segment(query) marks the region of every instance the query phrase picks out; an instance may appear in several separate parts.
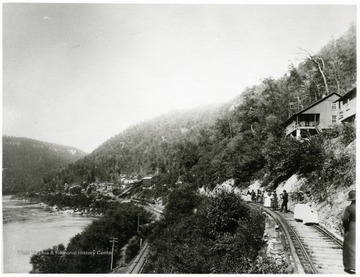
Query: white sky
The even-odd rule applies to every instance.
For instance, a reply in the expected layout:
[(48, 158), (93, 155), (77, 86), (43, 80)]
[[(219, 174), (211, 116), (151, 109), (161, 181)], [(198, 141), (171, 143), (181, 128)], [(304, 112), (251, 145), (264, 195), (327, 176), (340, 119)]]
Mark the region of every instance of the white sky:
[(271, 76), (277, 78), (286, 73), (290, 63), (298, 63), (300, 47), (316, 52), (332, 38), (337, 38), (347, 30), (350, 23), (356, 21), (356, 5), (283, 5), (187, 5), (71, 4), (11, 4), (3, 4), (3, 134), (27, 137), (77, 147), (89, 153), (106, 140), (135, 123), (164, 113), (171, 110), (193, 107), (219, 102), (226, 102), (239, 95), (248, 86), (258, 84), (263, 78)]

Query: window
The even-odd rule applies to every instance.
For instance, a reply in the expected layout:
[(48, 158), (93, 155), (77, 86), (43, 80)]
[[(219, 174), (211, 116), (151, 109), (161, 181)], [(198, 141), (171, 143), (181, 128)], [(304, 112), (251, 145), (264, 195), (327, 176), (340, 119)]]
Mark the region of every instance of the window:
[(310, 126), (309, 121), (305, 121), (305, 126), (308, 127)]
[(331, 106), (332, 110), (337, 110), (337, 103), (331, 103)]
[(346, 104), (346, 110), (349, 110), (350, 108), (350, 99), (347, 99)]
[(336, 115), (332, 115), (332, 124), (336, 124), (337, 122), (337, 116)]

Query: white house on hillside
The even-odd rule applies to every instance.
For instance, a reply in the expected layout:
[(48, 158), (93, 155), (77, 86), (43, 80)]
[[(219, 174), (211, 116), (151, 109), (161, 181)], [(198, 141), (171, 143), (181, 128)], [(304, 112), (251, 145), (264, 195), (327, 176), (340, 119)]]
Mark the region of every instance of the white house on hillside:
[(347, 122), (355, 122), (356, 118), (356, 87), (345, 94), (335, 101), (335, 103), (338, 103), (339, 114), (339, 118), (340, 122), (344, 123)]
[(291, 136), (299, 138), (307, 132), (311, 134), (309, 135), (317, 134), (323, 130), (321, 129), (326, 129), (330, 128), (338, 123), (338, 118), (339, 112), (337, 103), (334, 103), (342, 96), (336, 93), (332, 93), (325, 96), (321, 99), (298, 112), (295, 113), (287, 119), (284, 123), (286, 130), (286, 136)]

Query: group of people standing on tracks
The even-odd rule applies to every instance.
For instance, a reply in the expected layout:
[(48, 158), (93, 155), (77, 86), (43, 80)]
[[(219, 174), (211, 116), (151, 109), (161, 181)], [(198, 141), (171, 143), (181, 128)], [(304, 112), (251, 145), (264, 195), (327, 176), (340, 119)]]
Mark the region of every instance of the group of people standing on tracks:
[(273, 209), (275, 210), (279, 209), (279, 203), (280, 205), (280, 212), (284, 211), (287, 212), (288, 210), (287, 203), (288, 205), (288, 194), (285, 189), (280, 195), (277, 194), (275, 190), (271, 193), (270, 191), (266, 192), (262, 191), (259, 188), (256, 193), (253, 189), (252, 192), (248, 191), (248, 195), (252, 196), (251, 197), (251, 202), (256, 203), (263, 203), (264, 207), (268, 207)]

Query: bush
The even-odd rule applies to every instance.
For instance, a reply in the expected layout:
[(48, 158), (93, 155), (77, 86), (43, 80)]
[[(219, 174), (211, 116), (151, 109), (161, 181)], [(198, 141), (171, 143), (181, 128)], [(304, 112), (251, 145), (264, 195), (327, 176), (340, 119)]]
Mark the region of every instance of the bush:
[(64, 273), (66, 268), (65, 263), (65, 256), (64, 254), (65, 248), (63, 244), (56, 245), (52, 248), (46, 249), (38, 253), (31, 256), (30, 261), (33, 267), (30, 273)]
[(139, 237), (135, 237), (130, 240), (125, 252), (125, 262), (128, 263), (139, 253), (140, 247), (140, 239)]
[(356, 125), (353, 123), (346, 123), (348, 124), (343, 124), (343, 129), (341, 138), (341, 142), (345, 145), (347, 145), (352, 142), (356, 139)]
[(186, 185), (183, 186), (183, 187), (176, 189), (170, 193), (167, 200), (168, 202), (165, 209), (164, 214), (165, 220), (168, 222), (173, 222), (186, 216), (193, 211), (194, 208), (199, 204), (200, 200), (199, 196), (195, 194), (193, 189)]
[[(189, 212), (188, 208), (185, 217), (181, 211), (177, 212), (177, 217), (170, 222), (165, 220), (158, 224), (151, 241), (151, 247), (152, 251), (145, 272), (152, 273), (246, 273), (249, 267), (249, 261), (255, 260), (258, 252), (264, 244), (262, 238), (265, 226), (264, 216), (258, 210), (253, 210), (233, 193), (223, 193), (210, 198), (202, 198), (201, 202)], [(168, 201), (175, 201), (171, 197)]]
[(340, 142), (345, 146), (352, 142), (356, 139), (356, 127), (354, 123), (350, 122), (351, 123), (346, 123), (337, 125), (333, 127), (334, 128), (328, 130), (324, 130), (323, 135), (326, 139), (330, 139), (339, 138)]
[(339, 186), (345, 184), (349, 186), (355, 183), (355, 174), (351, 174), (352, 172), (355, 173), (355, 163), (352, 161), (350, 156), (344, 153), (342, 153), (337, 156), (333, 155), (329, 155), (325, 162), (322, 170), (320, 173), (321, 178), (324, 183), (330, 184), (334, 184), (335, 186)]
[[(341, 187), (351, 186), (351, 185), (355, 184), (356, 178), (356, 158), (355, 147), (349, 147), (348, 143), (352, 142), (355, 134), (351, 134), (356, 130), (350, 123), (345, 125), (340, 125), (324, 134), (325, 137), (323, 147), (323, 160), (322, 165), (318, 167), (306, 176), (308, 180), (315, 192), (318, 192), (319, 201), (325, 201), (330, 195), (331, 191), (330, 187), (334, 189)], [(333, 136), (334, 132), (339, 135), (337, 137)]]
[(316, 170), (321, 170), (325, 158), (325, 154), (323, 148), (323, 138), (319, 136), (314, 136), (306, 139), (298, 140), (291, 138), (284, 138), (276, 143), (272, 140), (267, 142), (267, 147), (264, 148), (263, 152), (267, 162), (266, 169), (269, 175), (267, 177), (267, 182), (273, 181), (275, 185), (285, 180), (294, 174), (308, 174)]

